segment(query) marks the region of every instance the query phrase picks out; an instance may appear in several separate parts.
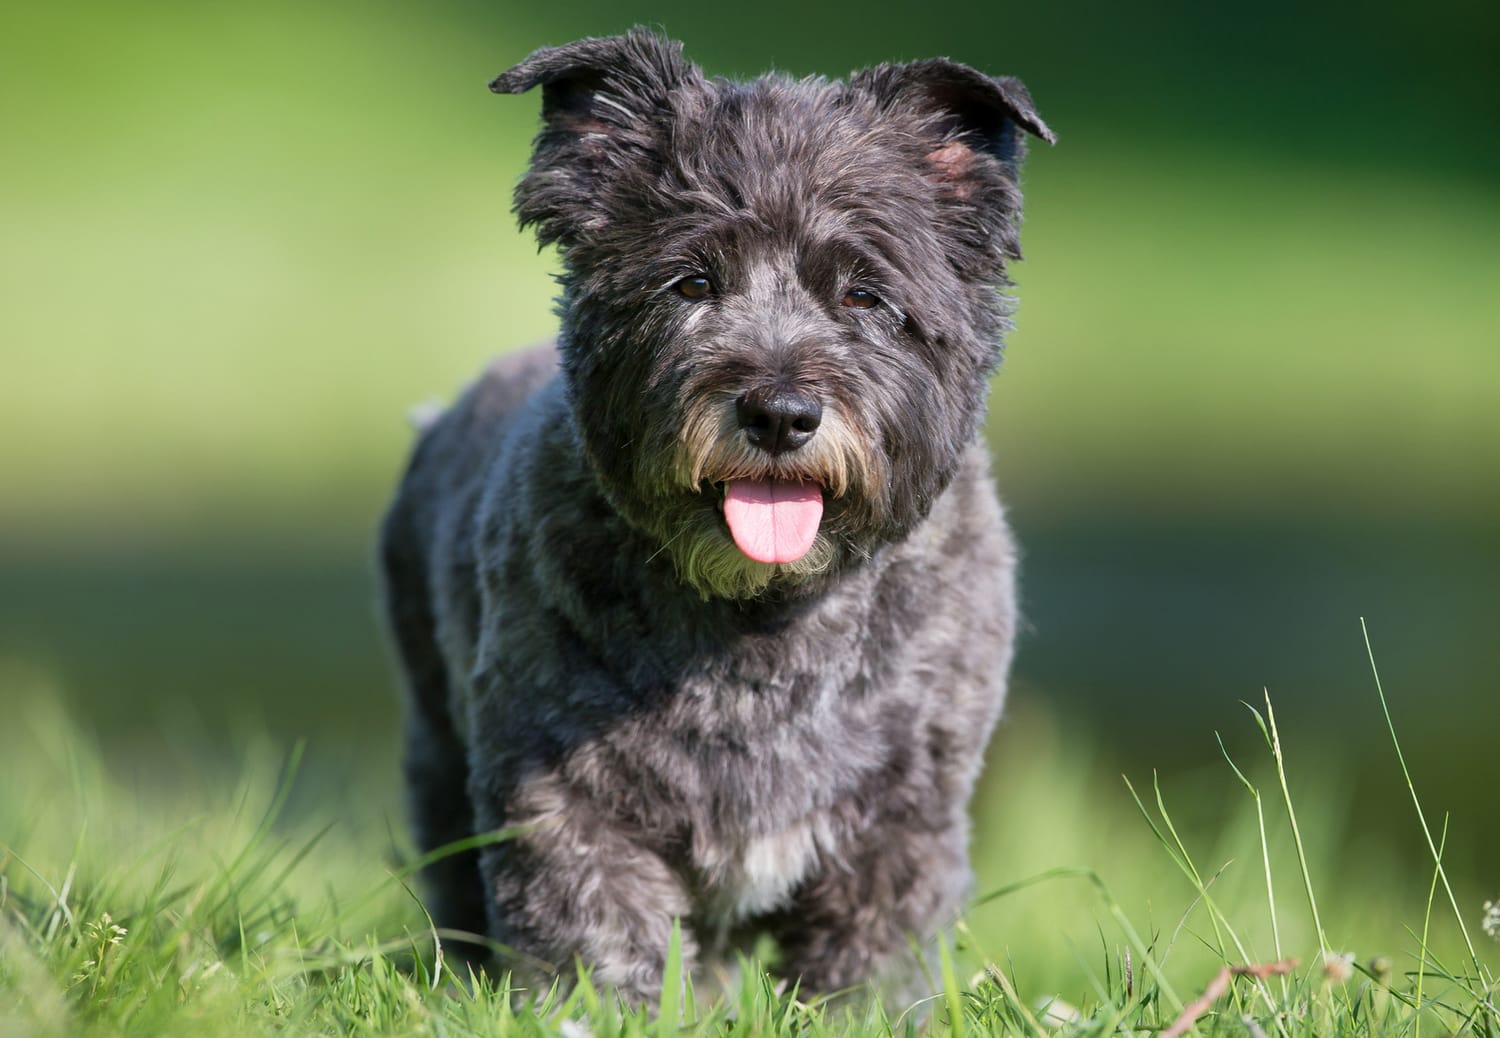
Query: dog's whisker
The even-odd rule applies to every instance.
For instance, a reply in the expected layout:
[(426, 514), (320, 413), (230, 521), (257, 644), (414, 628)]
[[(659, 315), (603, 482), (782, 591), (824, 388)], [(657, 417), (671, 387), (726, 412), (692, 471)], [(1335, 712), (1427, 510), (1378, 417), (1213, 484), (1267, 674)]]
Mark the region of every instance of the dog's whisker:
[(656, 559), (681, 538), (686, 531), (685, 528), (670, 538), (663, 542), (659, 548), (646, 558), (645, 562), (648, 564)]

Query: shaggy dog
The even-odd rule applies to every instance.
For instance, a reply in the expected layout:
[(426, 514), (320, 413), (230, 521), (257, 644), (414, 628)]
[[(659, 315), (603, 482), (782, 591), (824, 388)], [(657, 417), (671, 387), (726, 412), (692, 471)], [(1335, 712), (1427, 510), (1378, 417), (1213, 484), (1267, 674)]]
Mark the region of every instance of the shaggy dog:
[(1015, 622), (1015, 554), (980, 442), (987, 390), (1006, 325), (1006, 263), (1017, 258), (1023, 135), (1053, 139), (1021, 84), (942, 59), (875, 67), (838, 82), (769, 76), (742, 84), (706, 78), (673, 43), (639, 30), (538, 51), (490, 84), (497, 94), (542, 88), (542, 128), (515, 200), (520, 220), (563, 257), (558, 345), (501, 360), (423, 432), (382, 534), (385, 601), (410, 688), (405, 763), (418, 842), (424, 850), (502, 829), (508, 837), (441, 858), (426, 873), (438, 925), (483, 936), (508, 951), (507, 968), (542, 983), (579, 960), (633, 1001), (658, 997), (675, 919), (688, 965), (699, 970), (769, 933), (779, 947), (778, 971), (816, 993), (877, 981), (901, 999), (922, 993), (921, 951), (955, 915), (969, 885), (966, 806), (1005, 693)]

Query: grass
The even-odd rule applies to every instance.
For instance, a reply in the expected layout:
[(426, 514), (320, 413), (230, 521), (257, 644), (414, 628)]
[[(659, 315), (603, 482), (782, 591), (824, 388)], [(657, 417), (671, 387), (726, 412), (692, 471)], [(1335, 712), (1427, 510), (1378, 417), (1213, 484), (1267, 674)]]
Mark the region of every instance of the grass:
[[(1139, 817), (1122, 839), (1116, 803), (1093, 792), (1077, 803), (1077, 754), (1039, 755), (1001, 771), (1002, 786), (1036, 810), (981, 823), (977, 852), (981, 877), (1016, 876), (1015, 865), (1055, 856), (1051, 867), (989, 886), (941, 949), (932, 1003), (913, 1009), (823, 1005), (778, 988), (750, 963), (742, 964), (743, 982), (721, 997), (695, 996), (690, 976), (651, 1012), (621, 1008), (583, 976), (570, 993), (513, 993), (500, 981), (454, 975), (411, 883), (415, 865), (392, 825), (386, 787), (350, 775), (346, 803), (333, 786), (303, 791), (301, 745), (284, 752), (253, 738), (235, 752), (237, 783), (204, 781), (209, 769), (175, 775), (123, 768), (61, 709), (56, 696), (11, 675), (17, 706), (0, 738), (5, 781), (0, 790), (0, 1035), (263, 1034), (577, 1035), (584, 1020), (592, 1034), (837, 1034), (1068, 1035), (1500, 1035), (1494, 943), (1468, 926), (1482, 917), (1478, 899), (1455, 893), (1441, 861), (1448, 828), (1431, 833), (1391, 724), (1395, 755), (1419, 816), (1392, 815), (1391, 831), (1426, 833), (1430, 867), (1401, 881), (1417, 887), (1421, 932), (1400, 929), (1376, 873), (1359, 873), (1328, 856), (1323, 793), (1296, 781), (1308, 768), (1287, 758), (1269, 696), (1250, 713), (1265, 747), (1258, 767), (1241, 767), (1225, 748), (1226, 771), (1205, 793), (1222, 824), (1205, 826), (1175, 813), (1160, 778), (1146, 794), (1128, 786)], [(1069, 834), (1101, 833), (1111, 850), (1103, 867), (1067, 860), (1081, 849), (1036, 824), (1048, 811), (1061, 813)], [(1013, 851), (997, 855), (989, 842), (997, 827)], [(1338, 942), (1348, 933), (1367, 945), (1354, 953)], [(682, 976), (675, 952), (668, 973)], [(1233, 857), (1256, 863), (1237, 871)]]

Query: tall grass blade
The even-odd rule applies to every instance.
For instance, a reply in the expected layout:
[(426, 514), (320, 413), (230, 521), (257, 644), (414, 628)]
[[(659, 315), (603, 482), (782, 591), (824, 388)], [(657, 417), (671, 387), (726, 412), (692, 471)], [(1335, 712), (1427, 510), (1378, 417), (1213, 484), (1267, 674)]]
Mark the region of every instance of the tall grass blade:
[[(1230, 756), (1220, 734), (1216, 731), (1215, 736), (1222, 754), (1236, 776), (1252, 797), (1255, 807), (1260, 841), (1275, 959), (1279, 961), (1284, 958), (1280, 936), (1269, 851), (1262, 798), (1259, 790), (1241, 771)], [(1281, 980), (1284, 996), (1287, 989), (1287, 980), (1283, 974)]]
[(659, 1012), (659, 1020), (662, 1027), (674, 1030), (682, 1026), (683, 966), (681, 920), (674, 917), (666, 956)]
[(1500, 1014), (1487, 997), (1495, 985), (1495, 980), (1480, 961), (1442, 863), (1440, 850), (1434, 842), (1412, 780), (1394, 725), (1379, 675), (1365, 618), (1361, 617), (1360, 623), (1378, 696), (1397, 757), (1435, 866), (1436, 874), (1441, 881), (1468, 951), (1475, 975), (1484, 985), (1487, 995), (1484, 1000), (1499, 1020)]
[(943, 993), (949, 1024), (949, 1034), (954, 1038), (967, 1038), (967, 1021), (964, 1011), (963, 994), (957, 979), (951, 951), (947, 939), (939, 939), (940, 969)]
[(1268, 690), (1264, 690), (1266, 713), (1264, 718), (1251, 708), (1270, 747), (1276, 766), (1277, 774), (1292, 833), (1305, 891), (1324, 962), (1329, 959), (1330, 951), (1326, 935), (1317, 906), (1306, 855), (1286, 777), (1285, 759)]
[[(1425, 907), (1423, 928), (1420, 941), (1418, 969), (1415, 991), (1415, 1002), (1417, 1010), (1414, 1026), (1414, 1038), (1420, 1038), (1422, 1019), (1422, 997), (1428, 952), (1431, 915), (1438, 881), (1438, 873), (1435, 867)], [(1448, 826), (1448, 817), (1446, 813), (1437, 853), (1440, 864), (1442, 854), (1445, 849)]]

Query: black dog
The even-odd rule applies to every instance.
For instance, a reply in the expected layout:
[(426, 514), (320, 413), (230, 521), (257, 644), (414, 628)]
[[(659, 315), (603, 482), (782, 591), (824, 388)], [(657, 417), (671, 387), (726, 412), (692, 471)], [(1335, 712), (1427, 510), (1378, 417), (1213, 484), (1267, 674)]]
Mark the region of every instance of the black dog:
[(411, 688), (405, 765), (423, 849), (506, 827), (512, 838), (442, 860), (428, 872), (438, 923), (487, 935), (515, 953), (508, 965), (537, 980), (580, 960), (631, 999), (657, 996), (674, 917), (692, 966), (720, 958), (760, 932), (777, 938), (781, 972), (815, 992), (882, 980), (896, 998), (921, 992), (913, 941), (928, 944), (957, 911), (968, 885), (966, 805), (1004, 695), (1015, 621), (1013, 549), (979, 438), (989, 378), (1000, 358), (1006, 263), (1017, 257), (1023, 134), (1052, 139), (1021, 84), (942, 59), (873, 68), (836, 83), (771, 76), (743, 84), (706, 79), (675, 44), (640, 31), (538, 51), (490, 85), (502, 94), (542, 87), (543, 128), (516, 197), (519, 217), (564, 257), (559, 346), (502, 360), (423, 434), (382, 536), (387, 605)]

